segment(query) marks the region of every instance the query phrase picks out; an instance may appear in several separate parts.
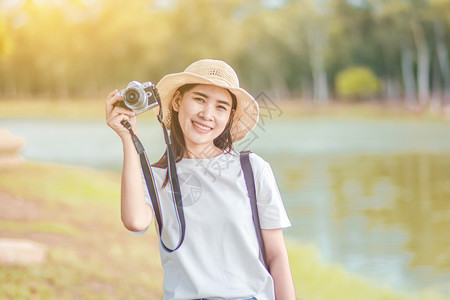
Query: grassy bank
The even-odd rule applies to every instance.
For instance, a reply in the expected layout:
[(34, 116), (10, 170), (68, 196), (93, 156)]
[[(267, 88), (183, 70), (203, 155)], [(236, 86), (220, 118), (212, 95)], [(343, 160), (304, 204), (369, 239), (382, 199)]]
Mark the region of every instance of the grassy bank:
[(12, 266), (0, 266), (0, 299), (158, 299), (162, 298), (162, 270), (160, 266), (157, 241), (154, 234), (136, 237), (125, 230), (121, 224), (119, 211), (120, 179), (118, 174), (112, 173), (98, 172), (88, 169), (36, 164), (27, 164), (21, 168), (14, 170), (0, 170), (0, 237), (29, 239), (45, 245), (49, 248), (47, 262), (39, 266), (16, 267)]
[(50, 117), (55, 118), (97, 118), (104, 117), (105, 113), (104, 103), (104, 99), (98, 99), (60, 100), (58, 101), (50, 99), (16, 99), (12, 100), (6, 99), (1, 101), (0, 102), (0, 117), (18, 117), (22, 118), (27, 117), (42, 117), (46, 118)]
[[(266, 100), (266, 102), (260, 104), (261, 113), (266, 115), (281, 117), (280, 116), (292, 118), (303, 117), (301, 118), (319, 117), (342, 118), (385, 119), (446, 121), (450, 120), (450, 112), (448, 108), (446, 111), (427, 108), (425, 109), (408, 109), (403, 106), (385, 105), (387, 104), (333, 102), (325, 106), (313, 105), (311, 101), (302, 101), (296, 100), (272, 102)], [(0, 100), (0, 118), (5, 117), (13, 117), (74, 118), (80, 119), (87, 118), (104, 118), (105, 114), (104, 102), (107, 96), (103, 98), (64, 100), (42, 99), (6, 99)], [(154, 118), (153, 114), (147, 113), (139, 116), (139, 118)]]
[[(119, 174), (115, 173), (95, 171), (90, 169), (27, 163), (21, 168), (13, 170), (0, 170), (0, 237), (30, 239), (48, 246), (49, 252), (47, 261), (44, 265), (27, 267), (1, 266), (0, 271), (0, 299), (162, 299), (162, 271), (159, 260), (158, 243), (154, 230), (142, 237), (136, 237), (125, 230), (120, 222), (119, 207)], [(298, 299), (321, 300), (360, 299), (436, 300), (440, 297), (425, 294), (410, 296), (406, 296), (376, 285), (346, 272), (340, 267), (323, 264), (318, 258), (316, 250), (308, 246), (289, 242), (288, 246), (292, 270), (297, 291)]]

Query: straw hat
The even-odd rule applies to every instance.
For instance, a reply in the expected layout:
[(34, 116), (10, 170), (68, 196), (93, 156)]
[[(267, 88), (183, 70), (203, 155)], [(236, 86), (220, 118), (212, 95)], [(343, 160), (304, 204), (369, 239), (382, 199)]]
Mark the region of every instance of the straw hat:
[(177, 89), (186, 84), (204, 84), (213, 85), (227, 89), (237, 97), (237, 106), (233, 121), (231, 131), (233, 142), (241, 140), (255, 127), (258, 120), (259, 112), (258, 104), (252, 96), (246, 91), (239, 87), (239, 80), (236, 73), (233, 68), (223, 61), (208, 59), (203, 59), (193, 63), (184, 70), (184, 72), (171, 74), (165, 76), (158, 82), (157, 87), (161, 100), (161, 106), (163, 110), (164, 123), (170, 130), (170, 111), (173, 96)]

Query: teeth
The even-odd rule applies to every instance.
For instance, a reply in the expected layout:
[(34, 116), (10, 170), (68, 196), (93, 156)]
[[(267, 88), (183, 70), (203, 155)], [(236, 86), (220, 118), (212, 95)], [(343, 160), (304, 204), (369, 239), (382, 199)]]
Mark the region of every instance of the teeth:
[(205, 130), (209, 130), (212, 128), (203, 125), (196, 122), (194, 122), (195, 125), (201, 129)]

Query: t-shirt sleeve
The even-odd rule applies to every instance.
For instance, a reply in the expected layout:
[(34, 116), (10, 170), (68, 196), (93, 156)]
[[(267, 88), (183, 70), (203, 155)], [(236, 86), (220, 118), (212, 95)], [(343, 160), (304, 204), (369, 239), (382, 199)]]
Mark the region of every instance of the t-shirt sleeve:
[(256, 194), (261, 228), (266, 229), (273, 229), (290, 227), (291, 225), (278, 188), (275, 177), (269, 163), (264, 160), (255, 154), (250, 154), (252, 167), (254, 173)]

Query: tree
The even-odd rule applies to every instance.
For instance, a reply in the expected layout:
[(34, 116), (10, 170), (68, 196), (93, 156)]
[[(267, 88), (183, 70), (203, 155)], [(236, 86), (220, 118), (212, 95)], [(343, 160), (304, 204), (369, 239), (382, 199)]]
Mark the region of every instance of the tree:
[(355, 67), (350, 67), (338, 73), (335, 84), (337, 95), (342, 98), (347, 99), (361, 99), (370, 98), (374, 97), (379, 90), (379, 82), (376, 76), (369, 68), (360, 66), (353, 66)]
[(1, 19), (0, 20), (0, 58), (5, 56), (11, 53), (12, 47), (12, 42), (10, 37), (7, 31), (5, 22)]
[(264, 90), (280, 98), (301, 97), (314, 99), (315, 103), (326, 104), (335, 93), (333, 84), (339, 72), (353, 65), (365, 65), (380, 79), (379, 96), (395, 99), (404, 96), (408, 106), (440, 105), (443, 97), (450, 103), (450, 63), (449, 58), (450, 36), (450, 0), (361, 0), (357, 1), (339, 0), (317, 1), (308, 0), (280, 1), (278, 5), (267, 5), (267, 1), (254, 0), (248, 1), (182, 0), (162, 2), (145, 0), (43, 1), (27, 0), (4, 10), (0, 30), (0, 96), (18, 97), (39, 96), (58, 98), (99, 96), (114, 88), (124, 87), (130, 80), (157, 81), (166, 73), (180, 71), (193, 61), (204, 57), (224, 59), (236, 67), (242, 84), (256, 94)]

